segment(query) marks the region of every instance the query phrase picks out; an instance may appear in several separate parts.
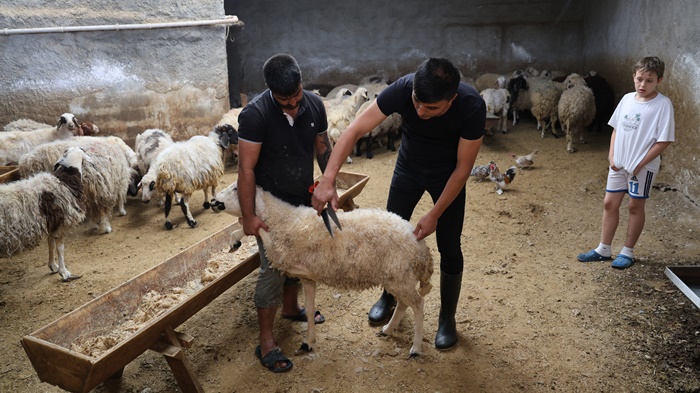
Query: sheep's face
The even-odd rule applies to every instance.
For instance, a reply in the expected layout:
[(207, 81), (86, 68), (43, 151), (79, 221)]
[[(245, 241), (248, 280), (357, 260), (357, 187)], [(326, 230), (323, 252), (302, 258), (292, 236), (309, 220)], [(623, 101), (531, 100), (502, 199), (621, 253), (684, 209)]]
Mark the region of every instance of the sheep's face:
[(82, 131), (78, 121), (73, 114), (69, 113), (65, 113), (60, 117), (56, 126), (58, 130), (66, 131), (76, 136), (80, 135)]
[(155, 179), (151, 177), (148, 173), (147, 175), (143, 176), (140, 182), (138, 183), (137, 188), (141, 188), (142, 195), (141, 199), (143, 203), (149, 203), (153, 196), (155, 191)]
[(215, 195), (214, 200), (211, 206), (214, 212), (224, 212), (236, 217), (241, 217), (242, 214), (238, 197), (237, 183), (235, 182)]
[(73, 146), (67, 148), (64, 152), (61, 158), (55, 164), (54, 168), (58, 166), (69, 167), (76, 168), (82, 175), (82, 167), (83, 161), (92, 162), (92, 160), (86, 153), (82, 148)]

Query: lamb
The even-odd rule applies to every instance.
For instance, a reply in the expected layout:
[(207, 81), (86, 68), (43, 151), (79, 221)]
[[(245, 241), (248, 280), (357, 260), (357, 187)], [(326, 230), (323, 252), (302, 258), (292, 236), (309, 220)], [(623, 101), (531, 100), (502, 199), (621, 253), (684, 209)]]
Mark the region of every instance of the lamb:
[(50, 142), (55, 140), (68, 138), (77, 134), (80, 127), (78, 122), (72, 113), (64, 113), (59, 119), (55, 127), (48, 127), (30, 131), (12, 131), (0, 133), (0, 165), (4, 165), (15, 164), (19, 162), (19, 158), (41, 144)]
[[(269, 233), (264, 231), (260, 233), (267, 255), (275, 268), (288, 275), (301, 278), (303, 282), (308, 323), (308, 338), (302, 349), (312, 350), (315, 343), (315, 325), (313, 321), (315, 302), (316, 281), (338, 288), (360, 290), (381, 286), (396, 297), (398, 302), (391, 320), (382, 329), (382, 334), (392, 334), (398, 326), (408, 305), (413, 309), (415, 320), (413, 344), (410, 350), (410, 356), (420, 355), (423, 336), (424, 297), (431, 289), (430, 278), (433, 272), (433, 263), (431, 253), (424, 240), (417, 241), (413, 233), (413, 226), (398, 215), (379, 209), (359, 209), (337, 214), (343, 229), (330, 238), (322, 220), (313, 208), (302, 206), (295, 207), (282, 201), (258, 187), (255, 196), (256, 214), (272, 229)], [(236, 217), (241, 216), (237, 185), (234, 183), (216, 195), (216, 201), (213, 206), (214, 211), (223, 211)], [(240, 229), (234, 233), (239, 240), (244, 235)]]
[[(328, 130), (329, 138), (334, 145), (343, 132), (354, 118), (358, 110), (363, 103), (369, 100), (367, 89), (359, 86), (356, 91), (349, 97), (336, 104), (331, 105), (327, 108)], [(352, 158), (348, 155), (347, 162), (352, 163)]]
[(126, 215), (125, 205), (127, 192), (136, 171), (136, 155), (130, 147), (120, 138), (113, 136), (108, 137), (76, 137), (66, 140), (56, 141), (42, 145), (20, 158), (19, 167), (20, 176), (25, 178), (40, 172), (46, 172), (51, 171), (53, 164), (65, 149), (72, 146), (82, 147), (91, 159), (89, 164), (83, 167), (82, 183), (85, 196), (86, 212), (86, 218), (96, 224), (95, 228), (101, 233), (111, 233), (112, 229), (110, 219), (115, 206), (121, 215)]
[(94, 136), (98, 134), (99, 134), (100, 130), (98, 126), (93, 123), (85, 121), (80, 123), (80, 126), (78, 135), (83, 136)]
[(544, 138), (548, 125), (546, 121), (549, 120), (549, 124), (552, 135), (558, 137), (555, 125), (557, 118), (559, 100), (563, 89), (560, 83), (547, 79), (537, 77), (528, 79), (531, 106), (530, 111), (537, 120), (537, 129), (541, 131), (541, 137)]
[(559, 119), (566, 134), (567, 144), (567, 152), (572, 153), (576, 151), (573, 145), (574, 134), (579, 132), (580, 138), (580, 143), (585, 143), (582, 132), (582, 128), (587, 126), (593, 121), (596, 111), (594, 95), (591, 89), (587, 87), (583, 78), (579, 75), (574, 73), (568, 76), (564, 82), (565, 89), (562, 94), (558, 106)]
[[(205, 197), (204, 208), (208, 210), (210, 206), (208, 189), (211, 189), (212, 198), (216, 193), (219, 178), (224, 174), (223, 151), (229, 147), (231, 125), (215, 126), (208, 136), (198, 135), (192, 137), (188, 140), (174, 143), (163, 150), (152, 163), (148, 173), (143, 177), (148, 179), (155, 178), (146, 185), (143, 178), (141, 182), (142, 188), (147, 187), (152, 191), (156, 190), (165, 196), (165, 227), (170, 231), (174, 226), (168, 218), (172, 202), (173, 195), (177, 192), (181, 194), (180, 204), (189, 226), (193, 228), (198, 224), (190, 212), (188, 201), (192, 194), (198, 190), (203, 190)], [(142, 201), (147, 204), (150, 200), (146, 194), (142, 194)]]
[[(55, 165), (54, 173), (40, 173), (26, 179), (0, 185), (0, 256), (10, 256), (25, 249), (36, 247), (44, 238), (48, 237), (48, 266), (52, 273), (58, 273), (63, 281), (67, 281), (80, 278), (66, 269), (64, 257), (64, 238), (68, 229), (81, 223), (85, 218), (85, 212), (82, 200), (83, 192), (81, 179), (84, 162), (90, 162), (90, 157), (79, 147), (68, 147)], [(55, 251), (59, 263), (54, 260)]]
[(224, 162), (225, 164), (229, 156), (233, 162), (236, 162), (238, 155), (238, 140), (237, 131), (239, 127), (238, 118), (243, 108), (239, 107), (240, 108), (233, 108), (223, 115), (221, 119), (218, 124), (220, 126), (228, 125), (233, 128), (235, 134), (230, 134), (229, 147), (225, 152), (224, 157)]
[[(493, 115), (500, 117), (499, 121), (500, 125), (499, 127), (502, 133), (507, 133), (507, 117), (510, 106), (511, 99), (510, 94), (507, 89), (503, 88), (497, 89), (488, 88), (479, 93), (486, 103), (487, 113)], [(486, 131), (488, 135), (493, 135), (490, 129)]]

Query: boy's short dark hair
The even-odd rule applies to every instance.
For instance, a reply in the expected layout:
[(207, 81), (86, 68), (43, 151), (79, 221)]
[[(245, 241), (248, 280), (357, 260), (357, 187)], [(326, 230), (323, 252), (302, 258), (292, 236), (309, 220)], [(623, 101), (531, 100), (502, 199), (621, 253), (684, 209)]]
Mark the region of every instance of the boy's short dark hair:
[(442, 58), (429, 58), (421, 64), (414, 75), (413, 86), (414, 93), (417, 100), (423, 103), (435, 103), (444, 100), (451, 100), (457, 92), (460, 80), (460, 75), (459, 71), (448, 59)]
[(636, 75), (637, 71), (646, 72), (652, 72), (656, 74), (659, 79), (663, 77), (665, 69), (665, 65), (663, 61), (657, 57), (644, 57), (638, 61), (635, 65), (634, 72)]
[(291, 97), (298, 93), (302, 79), (300, 67), (294, 57), (288, 54), (281, 53), (273, 56), (266, 61), (263, 66), (263, 74), (265, 82), (268, 87), (273, 93), (283, 97)]

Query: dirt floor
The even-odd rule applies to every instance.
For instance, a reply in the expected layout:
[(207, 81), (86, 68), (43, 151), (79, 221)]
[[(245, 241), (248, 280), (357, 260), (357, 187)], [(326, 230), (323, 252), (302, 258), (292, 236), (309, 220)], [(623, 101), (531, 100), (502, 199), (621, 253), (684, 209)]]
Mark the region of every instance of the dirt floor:
[[(432, 279), (434, 290), (426, 296), (424, 355), (408, 361), (413, 328), (413, 314), (409, 310), (396, 337), (376, 337), (377, 328), (367, 325), (367, 312), (380, 293), (379, 288), (358, 293), (319, 286), (317, 304), (328, 320), (318, 327), (317, 348), (310, 354), (294, 355), (307, 324), (277, 318), (275, 330), (280, 347), (295, 363), (291, 373), (272, 374), (260, 365), (253, 353), (258, 340), (253, 295), (256, 274), (249, 275), (176, 329), (197, 338), (186, 354), (206, 392), (459, 392), (700, 392), (700, 312), (663, 273), (668, 265), (700, 265), (700, 210), (673, 188), (663, 170), (647, 206), (647, 226), (635, 250), (638, 260), (632, 268), (619, 272), (605, 263), (579, 263), (574, 256), (597, 245), (607, 167), (608, 134), (586, 134), (588, 141), (574, 154), (566, 154), (564, 138), (540, 137), (533, 120), (526, 119), (507, 134), (489, 136), (477, 160), (478, 165), (494, 160), (503, 171), (512, 163), (509, 153), (525, 154), (539, 148), (534, 169), (519, 172), (510, 188), (499, 197), (492, 183), (470, 180), (467, 185), (467, 210), (463, 238), (465, 270), (457, 318), (460, 341), (456, 350), (441, 353), (432, 347), (439, 309), (439, 269)], [(201, 209), (202, 193), (191, 203), (200, 227), (191, 230), (176, 208), (171, 214), (178, 227), (167, 232), (161, 210), (132, 198), (127, 205), (127, 217), (114, 216), (112, 234), (96, 235), (85, 225), (73, 230), (65, 247), (68, 268), (83, 278), (66, 284), (48, 272), (45, 245), (0, 262), (0, 342), (5, 349), (0, 357), (0, 392), (56, 392), (62, 390), (40, 381), (19, 340), (233, 222), (232, 218)], [(149, 350), (126, 366), (121, 380), (111, 380), (97, 387), (95, 392), (176, 392), (179, 386), (162, 356)], [(342, 169), (372, 176), (355, 202), (361, 207), (384, 207), (396, 154), (377, 147), (374, 159), (356, 158)], [(626, 225), (622, 224), (613, 244), (615, 253), (620, 250)], [(221, 184), (227, 185), (236, 179), (235, 168), (229, 166)], [(412, 219), (417, 220), (431, 203), (423, 199)], [(435, 239), (427, 239), (437, 261)]]

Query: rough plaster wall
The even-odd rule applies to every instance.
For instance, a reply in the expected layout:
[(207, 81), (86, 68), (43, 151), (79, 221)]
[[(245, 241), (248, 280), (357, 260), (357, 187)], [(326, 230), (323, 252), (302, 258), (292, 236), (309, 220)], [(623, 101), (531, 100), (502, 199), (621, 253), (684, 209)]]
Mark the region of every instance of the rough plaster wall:
[[(201, 27), (146, 30), (0, 36), (0, 68), (3, 74), (0, 84), (0, 125), (21, 117), (52, 123), (64, 112), (73, 112), (79, 119), (93, 121), (108, 134), (117, 135), (132, 143), (136, 134), (147, 128), (157, 127), (172, 131), (177, 139), (196, 134), (206, 134), (228, 108), (228, 83), (225, 46), (225, 26)], [(75, 0), (67, 0), (58, 5), (52, 1), (4, 0), (0, 8), (0, 27), (12, 29), (24, 28), (170, 22), (193, 20), (218, 19), (225, 15), (221, 0), (179, 1), (146, 0), (123, 2), (100, 0), (87, 3)]]
[(633, 90), (632, 71), (637, 60), (644, 56), (657, 56), (664, 60), (666, 67), (664, 78), (658, 90), (668, 96), (674, 104), (676, 140), (663, 154), (662, 174), (664, 178), (671, 179), (676, 187), (698, 206), (700, 206), (700, 159), (697, 152), (700, 141), (699, 125), (700, 121), (700, 52), (697, 47), (700, 40), (700, 27), (697, 23), (697, 18), (700, 13), (700, 2), (676, 0), (661, 3), (648, 1), (630, 3), (622, 0), (608, 1), (594, 0), (586, 4), (584, 38), (585, 66), (597, 70), (614, 85), (618, 99), (625, 93)]
[(581, 1), (533, 0), (525, 1), (475, 1), (442, 0), (426, 1), (411, 0), (378, 2), (365, 0), (353, 1), (307, 1), (280, 2), (272, 0), (225, 0), (227, 13), (239, 16), (247, 25), (237, 36), (236, 43), (241, 54), (241, 90), (248, 95), (265, 89), (260, 69), (265, 60), (275, 53), (286, 52), (295, 56), (299, 62), (307, 84), (332, 86), (350, 82), (355, 83), (367, 75), (379, 75), (392, 79), (412, 71), (428, 56), (443, 56), (452, 59), (467, 78), (475, 78), (483, 72), (508, 72), (531, 65), (539, 68), (571, 70), (579, 62), (582, 45), (583, 5)]

